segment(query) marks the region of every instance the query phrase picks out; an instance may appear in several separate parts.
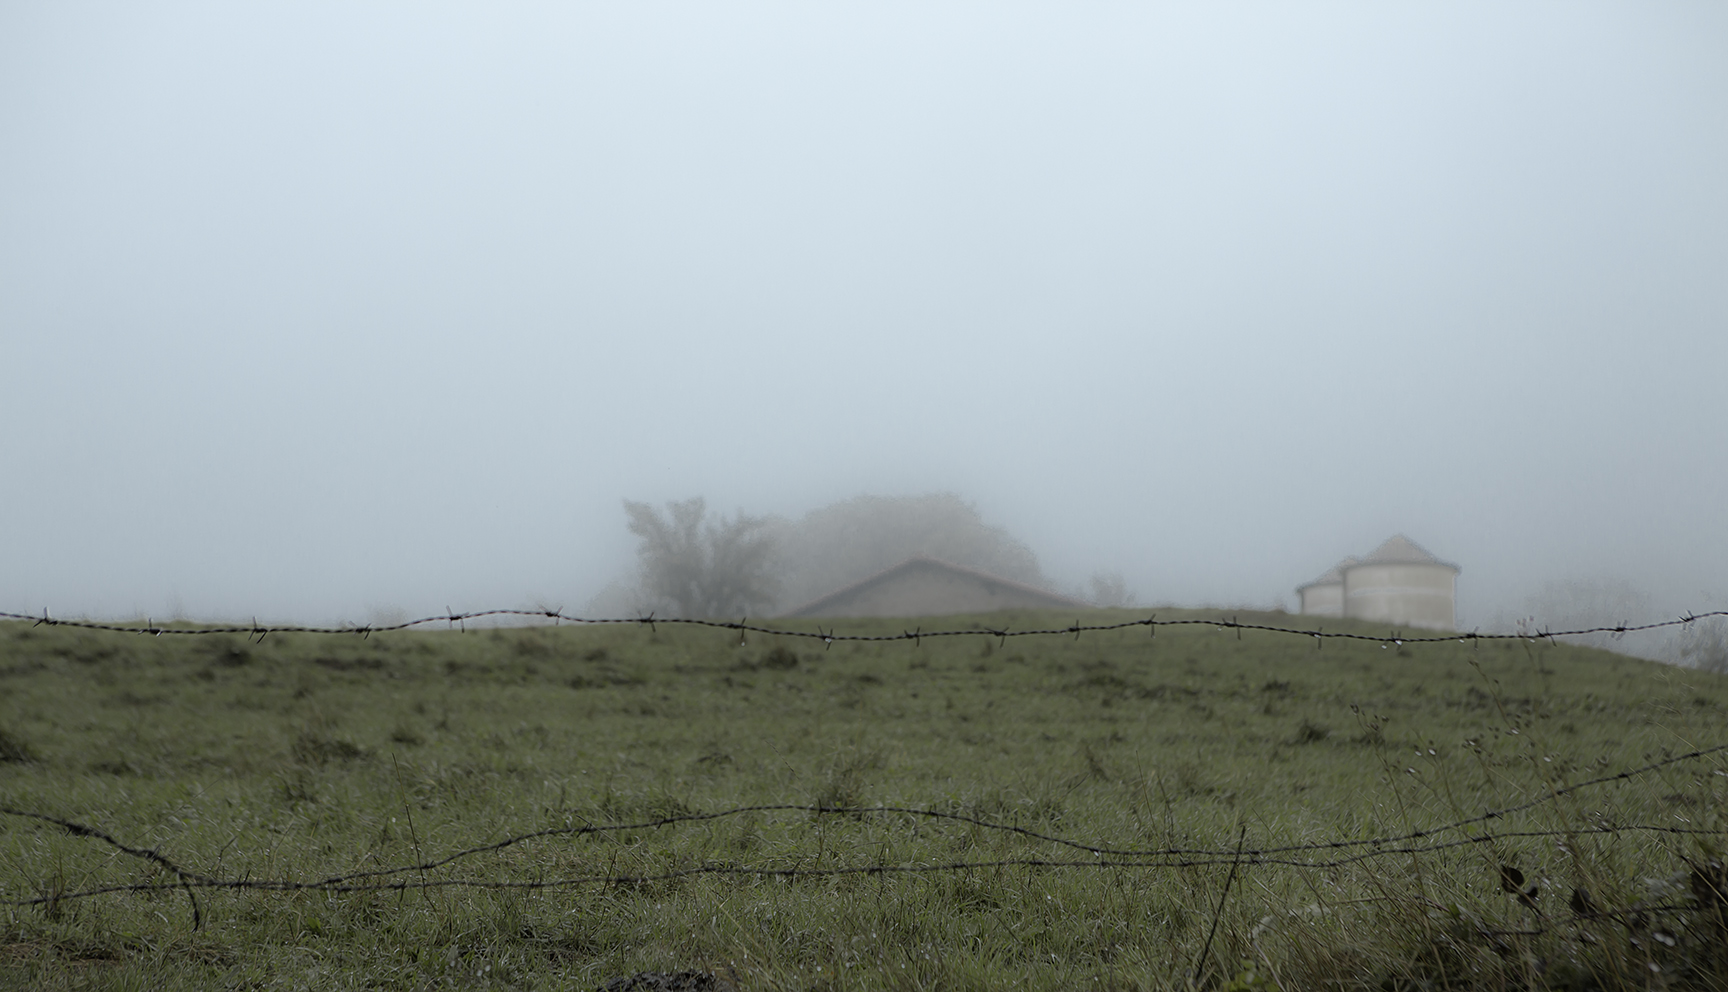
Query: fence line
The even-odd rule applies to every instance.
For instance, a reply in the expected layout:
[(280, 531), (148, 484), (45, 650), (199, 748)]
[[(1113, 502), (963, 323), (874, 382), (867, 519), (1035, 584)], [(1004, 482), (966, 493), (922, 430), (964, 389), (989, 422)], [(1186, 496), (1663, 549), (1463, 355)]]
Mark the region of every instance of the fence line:
[[(1556, 788), (1543, 796), (1428, 829), (1367, 839), (1327, 841), (1272, 847), (1138, 849), (1096, 845), (958, 813), (911, 807), (834, 807), (791, 804), (754, 805), (707, 813), (677, 814), (639, 822), (558, 827), (525, 833), (416, 864), (341, 874), (313, 880), (221, 878), (189, 870), (156, 850), (130, 846), (102, 829), (40, 812), (0, 806), (0, 814), (50, 824), (78, 837), (94, 839), (173, 874), (175, 881), (118, 884), (18, 899), (0, 899), (0, 905), (29, 906), (114, 894), (184, 889), (192, 901), (195, 927), (202, 921), (194, 890), (317, 891), (332, 893), (389, 892), (448, 888), (538, 890), (594, 884), (634, 885), (705, 875), (769, 877), (833, 877), (853, 875), (920, 874), (1013, 867), (1044, 868), (1185, 869), (1227, 865), (1323, 869), (1337, 868), (1384, 856), (1428, 853), (1505, 840), (1632, 833), (1725, 836), (1728, 829), (1604, 823), (1565, 829), (1485, 832), (1451, 840), (1429, 841), (1438, 835), (1512, 815), (1589, 788), (1642, 776), (1673, 765), (1728, 751), (1726, 744), (1664, 758), (1640, 767)], [(547, 880), (427, 879), (423, 875), (466, 858), (541, 838), (642, 830), (709, 821), (756, 812), (798, 812), (812, 815), (853, 817), (895, 815), (952, 821), (1092, 853), (1091, 859), (1014, 858), (922, 864), (876, 864), (823, 867), (779, 867), (707, 863), (645, 875), (591, 874)], [(1364, 847), (1371, 849), (1327, 859), (1289, 857), (1296, 854)], [(421, 875), (416, 880), (391, 877), (408, 874)]]
[[(1094, 844), (959, 813), (912, 807), (834, 807), (788, 804), (743, 806), (714, 812), (677, 814), (647, 821), (547, 828), (464, 849), (423, 863), (334, 875), (315, 880), (222, 878), (190, 870), (155, 849), (128, 845), (105, 830), (42, 812), (0, 806), (0, 815), (37, 821), (104, 844), (171, 874), (175, 880), (108, 885), (25, 898), (0, 899), (0, 906), (50, 905), (108, 894), (184, 889), (191, 903), (195, 930), (203, 920), (195, 890), (354, 893), (440, 889), (541, 890), (593, 885), (639, 885), (705, 875), (771, 878), (908, 875), (1017, 867), (1059, 869), (1188, 869), (1227, 865), (1330, 869), (1387, 856), (1425, 853), (1505, 840), (1629, 833), (1725, 836), (1728, 829), (1603, 823), (1562, 830), (1486, 831), (1448, 840), (1434, 838), (1528, 810), (1582, 790), (1645, 775), (1676, 764), (1728, 751), (1725, 744), (1668, 757), (1636, 768), (1548, 790), (1536, 798), (1424, 830), (1367, 839), (1345, 839), (1262, 848), (1138, 848)], [(425, 874), (464, 859), (537, 839), (653, 829), (722, 819), (757, 812), (795, 812), (815, 816), (903, 816), (956, 822), (1084, 852), (1090, 859), (1020, 858), (934, 863), (779, 867), (708, 862), (646, 875), (594, 874), (536, 880), (428, 879)], [(0, 612), (0, 618), (41, 625), (155, 636), (242, 634), (260, 640), (272, 633), (359, 635), (407, 630), (441, 622), (453, 627), (487, 617), (517, 617), (583, 625), (681, 625), (822, 641), (826, 647), (838, 642), (919, 642), (924, 638), (979, 636), (994, 638), (1067, 635), (1146, 628), (1154, 638), (1159, 627), (1212, 627), (1218, 630), (1255, 631), (1314, 638), (1317, 646), (1330, 638), (1393, 645), (1553, 639), (1566, 636), (1628, 633), (1687, 625), (1728, 615), (1728, 611), (1713, 611), (1655, 623), (1498, 634), (1467, 632), (1410, 638), (1395, 630), (1383, 636), (1242, 622), (1237, 618), (1158, 620), (1156, 612), (1145, 619), (1017, 630), (987, 627), (878, 634), (839, 633), (837, 629), (796, 630), (750, 623), (691, 618), (582, 618), (554, 610), (496, 609), (427, 617), (395, 624), (340, 627), (277, 625), (163, 627), (148, 619), (142, 626)], [(1611, 918), (1664, 907), (1642, 906), (1626, 911), (1573, 910), (1576, 919)], [(1300, 857), (1320, 851), (1348, 853), (1329, 858)]]
[(147, 617), (144, 626), (53, 618), (45, 609), (41, 616), (0, 611), (0, 618), (42, 625), (156, 636), (184, 636), (242, 634), (261, 640), (270, 633), (294, 633), (366, 636), (442, 623), (455, 627), (472, 620), (494, 617), (521, 617), (584, 625), (685, 625), (748, 633), (819, 640), (825, 643), (919, 641), (926, 638), (980, 636), (1005, 640), (1010, 637), (1068, 635), (1146, 627), (1154, 638), (1159, 627), (1210, 626), (1219, 630), (1256, 631), (1315, 638), (1317, 644), (1328, 639), (1362, 641), (1391, 645), (1518, 640), (1531, 641), (1594, 634), (1623, 634), (1690, 625), (1703, 620), (1728, 616), (1728, 609), (1686, 615), (1670, 620), (1634, 625), (1624, 624), (1565, 630), (1538, 629), (1515, 633), (1483, 633), (1478, 631), (1411, 637), (1395, 629), (1384, 636), (1241, 622), (1237, 618), (1158, 620), (1156, 612), (1147, 618), (1104, 624), (1084, 624), (1016, 630), (986, 627), (924, 631), (919, 628), (895, 634), (845, 634), (834, 628), (803, 631), (737, 621), (690, 618), (661, 618), (652, 614), (631, 618), (585, 618), (553, 610), (492, 609), (424, 617), (395, 624), (330, 627), (291, 625), (238, 625), (183, 627), (157, 626)]

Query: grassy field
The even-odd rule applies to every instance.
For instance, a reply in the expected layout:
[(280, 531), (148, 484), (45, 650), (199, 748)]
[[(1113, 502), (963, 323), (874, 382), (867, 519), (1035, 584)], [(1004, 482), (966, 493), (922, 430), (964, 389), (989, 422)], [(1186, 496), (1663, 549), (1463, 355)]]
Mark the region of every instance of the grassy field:
[[(0, 624), (0, 805), (87, 824), (209, 877), (301, 881), (416, 864), (534, 830), (647, 821), (763, 803), (847, 808), (847, 814), (770, 810), (636, 829), (543, 836), (427, 869), (362, 878), (425, 887), (348, 892), (202, 888), (193, 903), (163, 868), (39, 820), (0, 815), (0, 898), (48, 901), (1, 910), (0, 986), (23, 988), (592, 989), (637, 972), (711, 971), (742, 989), (1129, 989), (1728, 988), (1728, 938), (1720, 889), (1728, 751), (1557, 795), (1554, 789), (1728, 742), (1728, 679), (1573, 647), (1524, 643), (1383, 646), (1201, 627), (997, 641), (983, 637), (872, 645), (818, 643), (679, 628), (545, 628), (350, 636), (146, 637)], [(1422, 847), (1494, 833), (1488, 840), (1408, 854), (1358, 848), (1291, 851), (1276, 857), (1334, 865), (1232, 864), (1231, 852), (1407, 834), (1536, 799), (1536, 807), (1393, 847)], [(1215, 850), (1148, 866), (958, 819), (860, 810), (881, 805), (931, 810), (1114, 848)], [(1026, 613), (924, 625), (1070, 623)], [(816, 874), (701, 873), (652, 878), (695, 867), (815, 870)], [(76, 898), (83, 889), (137, 883), (157, 888)], [(845, 630), (899, 632), (900, 623), (854, 621)], [(959, 862), (997, 864), (953, 870), (902, 871)], [(894, 872), (819, 873), (875, 865)]]

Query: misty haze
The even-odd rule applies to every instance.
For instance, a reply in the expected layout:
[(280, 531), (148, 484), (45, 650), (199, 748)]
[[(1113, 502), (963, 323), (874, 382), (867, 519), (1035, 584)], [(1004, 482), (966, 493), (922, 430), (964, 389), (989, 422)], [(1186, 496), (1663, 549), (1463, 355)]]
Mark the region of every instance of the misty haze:
[(1467, 630), (1517, 620), (1571, 583), (1634, 589), (1655, 617), (1718, 608), (1728, 594), (1728, 458), (1728, 334), (1728, 90), (1719, 13), (1709, 6), (1392, 10), (1329, 6), (1254, 15), (957, 8), (826, 14), (769, 6), (476, 14), (300, 7), (213, 14), (169, 6), (77, 19), (65, 7), (12, 9), (0, 34), (0, 331), (6, 342), (3, 508), (15, 531), (0, 565), (0, 598), (13, 613), (328, 621), (544, 603), (580, 608), (635, 567), (619, 504), (705, 497), (711, 514), (799, 518), (850, 499), (953, 493), (1030, 551), (1047, 582), (1071, 591), (1115, 573), (1147, 604), (1296, 606), (1295, 588), (1337, 559), (1403, 532), (1460, 566), (1457, 620)]
[[(139, 962), (138, 982), (600, 988), (634, 970), (691, 967), (709, 987), (1442, 987), (1447, 974), (1497, 975), (1505, 988), (1720, 980), (1728, 961), (1686, 955), (1703, 916), (1669, 920), (1680, 944), (1647, 941), (1544, 945), (1693, 893), (1686, 912), (1714, 905), (1728, 699), (1728, 7), (1693, 1), (1294, 5), (782, 4), (0, 4), (0, 962), (44, 988), (74, 988), (88, 960)], [(1288, 923), (1319, 897), (1289, 875), (1237, 867), (1254, 845), (1357, 844), (1459, 822), (1547, 795), (1521, 842), (1434, 855), (1421, 877), (1465, 881), (1375, 903), (1374, 868), (1339, 883), (1350, 905)], [(1604, 842), (1602, 874), (1558, 862), (1543, 831), (1603, 826), (1563, 790), (1591, 776), (1660, 767), (1666, 785), (1578, 798), (1620, 818), (1688, 833)], [(427, 861), (465, 845), (605, 823), (470, 863), (392, 875), (402, 914), (329, 886), (268, 896), (208, 881), (326, 878)], [(1203, 870), (1135, 888), (1138, 909), (1107, 908), (1110, 875), (1020, 869), (1095, 851), (1211, 851)], [(168, 888), (62, 903), (63, 890), (119, 883), (94, 858), (96, 830), (188, 860), (125, 867)], [(576, 923), (552, 896), (474, 880), (605, 877)], [(1022, 858), (1014, 883), (886, 867)], [(320, 972), (294, 955), (362, 946), (382, 924), (378, 962)], [(1571, 985), (1560, 964), (1647, 942)], [(1347, 913), (1391, 913), (1358, 959)], [(148, 914), (209, 900), (210, 932)], [(843, 863), (850, 874), (807, 884), (772, 871)], [(1465, 950), (1410, 949), (1404, 934), (1453, 934)], [(868, 957), (893, 902), (895, 957)]]

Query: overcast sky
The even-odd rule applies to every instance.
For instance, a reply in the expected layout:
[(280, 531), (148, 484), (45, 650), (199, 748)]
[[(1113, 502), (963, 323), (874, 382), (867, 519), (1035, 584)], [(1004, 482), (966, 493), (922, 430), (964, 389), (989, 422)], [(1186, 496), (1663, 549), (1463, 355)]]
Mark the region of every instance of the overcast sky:
[(1293, 586), (1399, 531), (1460, 565), (1460, 621), (1485, 624), (1550, 579), (1621, 578), (1649, 590), (1666, 610), (1703, 609), (1728, 595), (1728, 7), (1713, 3), (979, 4), (85, 4), (0, 2), (0, 611), (315, 620), (543, 603), (578, 609), (633, 557), (620, 501), (706, 496), (715, 509), (791, 515), (859, 493), (957, 492), (1031, 546), (1059, 582), (1118, 569), (1149, 603), (1294, 605)]

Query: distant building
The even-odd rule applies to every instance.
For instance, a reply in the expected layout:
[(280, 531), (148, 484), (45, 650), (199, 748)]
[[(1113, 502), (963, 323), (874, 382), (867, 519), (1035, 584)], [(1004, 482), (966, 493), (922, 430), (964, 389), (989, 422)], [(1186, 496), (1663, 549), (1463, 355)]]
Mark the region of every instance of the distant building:
[(931, 558), (915, 557), (784, 614), (788, 617), (904, 617), (988, 612), (1016, 608), (1088, 609), (1088, 605), (1051, 592), (979, 571)]
[(1297, 589), (1303, 614), (1360, 619), (1421, 628), (1449, 630), (1456, 628), (1455, 586), (1460, 567), (1440, 560), (1403, 535), (1394, 535), (1363, 559), (1347, 558), (1321, 576)]

